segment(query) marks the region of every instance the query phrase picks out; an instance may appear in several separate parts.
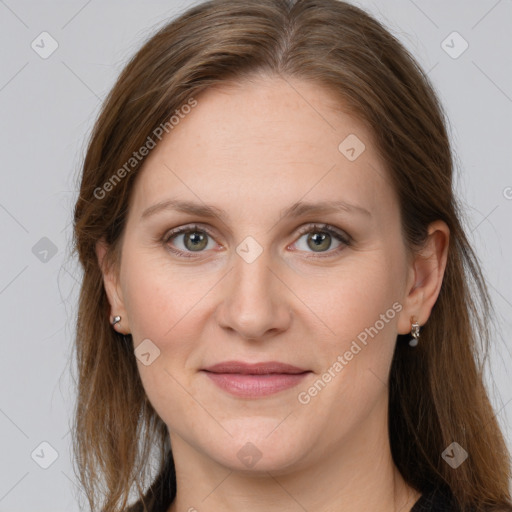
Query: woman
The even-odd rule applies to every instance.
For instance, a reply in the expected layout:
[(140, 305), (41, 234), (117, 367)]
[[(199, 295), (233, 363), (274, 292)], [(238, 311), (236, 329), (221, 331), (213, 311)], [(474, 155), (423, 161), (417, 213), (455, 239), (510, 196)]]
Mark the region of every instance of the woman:
[[(133, 485), (139, 501), (128, 510), (172, 511), (343, 511), (512, 510), (509, 491), (510, 459), (482, 381), (477, 348), (488, 339), (489, 300), (480, 268), (464, 232), (452, 186), (452, 158), (441, 106), (429, 81), (403, 46), (374, 19), (355, 6), (334, 0), (216, 0), (193, 7), (154, 35), (128, 64), (106, 101), (87, 150), (75, 213), (75, 245), (84, 270), (76, 337), (79, 382), (74, 439), (80, 477), (93, 511), (98, 509), (100, 485), (104, 490), (101, 511), (126, 510)], [(157, 476), (145, 492), (152, 455), (158, 459)]]

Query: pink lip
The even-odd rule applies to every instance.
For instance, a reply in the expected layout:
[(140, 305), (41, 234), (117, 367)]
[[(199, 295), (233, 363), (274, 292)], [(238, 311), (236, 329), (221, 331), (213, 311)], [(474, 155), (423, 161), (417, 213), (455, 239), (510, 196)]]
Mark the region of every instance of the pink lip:
[(234, 395), (247, 398), (267, 396), (296, 386), (310, 371), (287, 364), (274, 361), (251, 364), (237, 361), (228, 361), (208, 367), (202, 370), (218, 387)]

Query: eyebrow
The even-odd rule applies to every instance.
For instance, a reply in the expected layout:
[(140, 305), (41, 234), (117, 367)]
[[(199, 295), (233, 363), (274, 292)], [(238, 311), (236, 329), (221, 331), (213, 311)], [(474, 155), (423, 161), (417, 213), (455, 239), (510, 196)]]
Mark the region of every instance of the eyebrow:
[[(340, 200), (313, 203), (300, 201), (295, 203), (281, 212), (281, 219), (303, 216), (307, 214), (320, 214), (337, 213), (342, 212), (352, 214), (362, 214), (368, 217), (372, 217), (371, 212), (360, 206)], [(196, 203), (195, 202), (173, 199), (169, 199), (155, 204), (147, 208), (142, 214), (140, 220), (144, 220), (160, 212), (169, 210), (181, 212), (206, 218), (218, 218), (223, 221), (227, 221), (227, 212), (212, 205)]]

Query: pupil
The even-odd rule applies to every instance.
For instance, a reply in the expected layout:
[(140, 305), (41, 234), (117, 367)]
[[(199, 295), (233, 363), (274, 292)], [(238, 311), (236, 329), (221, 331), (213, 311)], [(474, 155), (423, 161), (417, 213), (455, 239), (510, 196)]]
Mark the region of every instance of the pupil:
[(188, 236), (188, 239), (191, 243), (194, 248), (200, 247), (201, 243), (204, 239), (203, 235), (199, 234), (196, 231)]
[[(322, 233), (317, 233), (315, 234), (310, 236), (310, 240), (313, 240), (314, 246), (314, 248), (322, 248), (321, 246), (322, 246), (329, 235), (325, 234), (326, 233), (320, 234)], [(328, 243), (327, 242), (327, 246), (330, 244)], [(324, 247), (324, 248), (328, 248), (328, 247)]]
[(314, 235), (315, 240), (320, 242), (320, 243), (325, 239), (325, 235), (321, 235), (315, 234), (317, 235)]

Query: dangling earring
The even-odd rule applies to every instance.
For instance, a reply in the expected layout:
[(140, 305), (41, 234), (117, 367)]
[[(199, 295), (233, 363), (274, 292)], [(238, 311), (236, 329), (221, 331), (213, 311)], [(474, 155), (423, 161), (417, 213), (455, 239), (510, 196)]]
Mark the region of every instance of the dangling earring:
[(409, 345), (412, 347), (416, 347), (418, 345), (418, 341), (420, 336), (420, 327), (415, 318), (413, 317), (411, 320), (411, 333), (412, 337), (409, 341)]
[(112, 323), (112, 326), (114, 326), (121, 321), (121, 316), (115, 316)]

